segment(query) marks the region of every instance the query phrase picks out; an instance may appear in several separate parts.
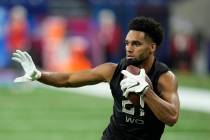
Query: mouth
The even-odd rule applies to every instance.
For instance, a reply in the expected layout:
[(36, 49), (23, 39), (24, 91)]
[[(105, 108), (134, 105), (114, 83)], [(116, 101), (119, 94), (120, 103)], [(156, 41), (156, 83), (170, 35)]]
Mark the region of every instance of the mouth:
[(134, 56), (129, 55), (125, 57), (128, 59), (134, 59)]

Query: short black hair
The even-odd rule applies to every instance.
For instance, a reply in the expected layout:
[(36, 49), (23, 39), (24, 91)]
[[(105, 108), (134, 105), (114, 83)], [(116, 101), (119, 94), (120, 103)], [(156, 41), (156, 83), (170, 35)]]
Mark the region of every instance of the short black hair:
[(149, 17), (145, 17), (141, 16), (142, 17), (137, 17), (133, 19), (130, 21), (128, 26), (129, 30), (132, 30), (141, 31), (145, 33), (145, 35), (148, 35), (154, 42), (159, 47), (163, 39), (163, 31), (161, 26), (160, 23), (159, 23), (153, 19)]

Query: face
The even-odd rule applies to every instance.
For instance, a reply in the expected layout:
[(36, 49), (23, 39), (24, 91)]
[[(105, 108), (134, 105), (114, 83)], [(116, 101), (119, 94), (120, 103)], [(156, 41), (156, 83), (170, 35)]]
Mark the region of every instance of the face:
[(129, 64), (136, 65), (136, 66), (140, 65), (146, 61), (147, 60), (153, 55), (154, 55), (155, 48), (155, 44), (148, 38), (150, 37), (145, 37), (145, 33), (140, 31), (130, 30), (127, 35), (125, 40), (126, 50), (126, 59), (127, 59)]

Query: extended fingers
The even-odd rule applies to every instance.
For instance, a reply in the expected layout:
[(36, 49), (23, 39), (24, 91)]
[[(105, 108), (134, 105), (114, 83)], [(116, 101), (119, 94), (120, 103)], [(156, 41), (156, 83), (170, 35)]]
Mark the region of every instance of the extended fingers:
[(21, 54), (20, 53), (16, 51), (16, 52), (12, 54), (12, 58), (10, 58), (16, 62), (20, 63), (25, 59), (23, 59)]
[(130, 78), (126, 78), (124, 79), (120, 82), (121, 90), (124, 91), (124, 90), (133, 86), (137, 84), (138, 82)]
[(126, 78), (124, 79), (120, 82), (120, 86), (121, 85), (128, 83), (135, 83), (133, 82), (135, 81), (130, 78)]
[(32, 62), (32, 58), (31, 57), (28, 53), (24, 51), (25, 52), (18, 50), (16, 50), (16, 52), (12, 54), (12, 60), (14, 60), (16, 62), (20, 63), (24, 61)]
[(13, 57), (19, 58), (21, 61), (25, 61), (27, 59), (24, 53), (25, 52), (19, 51), (21, 50), (17, 50), (15, 51), (17, 52), (13, 53)]
[(18, 63), (21, 63), (23, 61), (18, 57), (12, 57), (12, 60)]
[(140, 69), (140, 74), (143, 78), (144, 76), (145, 78), (146, 74), (144, 69)]
[(16, 50), (16, 53), (20, 55), (21, 58), (25, 58), (25, 56), (23, 52), (19, 50)]
[(131, 78), (135, 77), (134, 76), (133, 74), (126, 70), (122, 70), (121, 73), (125, 76)]
[(19, 59), (20, 61), (21, 59), (21, 58), (20, 54), (16, 53), (13, 53), (12, 56), (12, 60), (17, 61), (15, 62), (20, 62), (15, 60)]
[(33, 61), (31, 57), (27, 52), (23, 52), (25, 56), (29, 61)]

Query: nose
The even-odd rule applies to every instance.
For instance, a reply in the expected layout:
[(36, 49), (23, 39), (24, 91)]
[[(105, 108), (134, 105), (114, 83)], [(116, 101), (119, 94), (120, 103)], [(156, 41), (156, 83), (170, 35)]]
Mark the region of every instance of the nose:
[(132, 45), (131, 44), (127, 44), (126, 47), (126, 51), (129, 52), (133, 52), (134, 49)]

